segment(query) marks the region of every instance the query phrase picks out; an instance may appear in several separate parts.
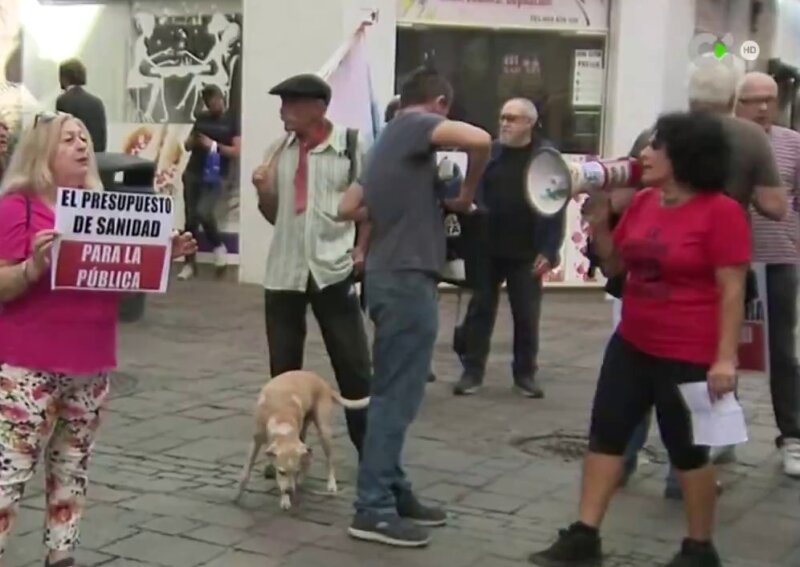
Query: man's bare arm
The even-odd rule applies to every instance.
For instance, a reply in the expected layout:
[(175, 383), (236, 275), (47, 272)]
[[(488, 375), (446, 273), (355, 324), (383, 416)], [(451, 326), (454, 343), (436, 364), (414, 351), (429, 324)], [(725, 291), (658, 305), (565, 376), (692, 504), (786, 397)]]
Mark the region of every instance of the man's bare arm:
[(788, 194), (789, 190), (785, 187), (773, 187), (757, 186), (754, 191), (753, 198), (753, 204), (757, 212), (766, 217), (772, 220), (779, 221), (786, 217), (788, 210)]
[(368, 212), (363, 203), (363, 187), (359, 182), (354, 182), (348, 187), (337, 208), (338, 220), (343, 221), (353, 221), (361, 223), (368, 221)]
[(478, 184), (489, 160), (491, 148), (491, 136), (484, 130), (466, 123), (457, 121), (445, 120), (436, 126), (432, 132), (431, 141), (435, 147), (457, 148), (465, 150), (468, 155), (468, 167), (457, 201), (462, 205), (468, 206), (472, 204)]

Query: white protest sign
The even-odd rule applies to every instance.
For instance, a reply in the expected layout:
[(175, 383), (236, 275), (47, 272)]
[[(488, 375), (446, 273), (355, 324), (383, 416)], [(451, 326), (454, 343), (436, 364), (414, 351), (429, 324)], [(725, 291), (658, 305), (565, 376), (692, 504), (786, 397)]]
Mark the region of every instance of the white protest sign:
[(79, 289), (101, 291), (166, 292), (170, 265), (173, 222), (173, 202), (171, 197), (162, 195), (82, 190), (58, 188), (55, 228), (60, 235), (53, 249), (53, 268), (51, 272), (52, 289)]

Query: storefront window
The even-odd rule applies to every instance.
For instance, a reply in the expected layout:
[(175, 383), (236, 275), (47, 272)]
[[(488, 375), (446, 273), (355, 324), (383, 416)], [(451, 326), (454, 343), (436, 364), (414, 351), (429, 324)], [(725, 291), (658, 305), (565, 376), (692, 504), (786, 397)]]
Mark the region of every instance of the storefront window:
[(451, 117), (478, 125), (496, 136), (498, 110), (506, 99), (525, 96), (535, 102), (540, 112), (539, 128), (542, 135), (550, 140), (564, 153), (599, 154), (601, 149), (602, 109), (605, 80), (604, 66), (606, 42), (604, 35), (580, 35), (575, 33), (531, 30), (525, 31), (444, 27), (422, 27), (410, 26), (398, 28), (396, 75), (398, 85), (406, 74), (428, 60), (452, 81), (456, 94)]

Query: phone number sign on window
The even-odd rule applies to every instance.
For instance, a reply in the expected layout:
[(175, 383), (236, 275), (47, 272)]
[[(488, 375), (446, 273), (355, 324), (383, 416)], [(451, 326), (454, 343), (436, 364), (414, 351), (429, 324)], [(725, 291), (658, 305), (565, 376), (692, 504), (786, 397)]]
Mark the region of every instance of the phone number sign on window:
[(403, 23), (430, 23), (475, 24), (489, 27), (502, 26), (514, 27), (527, 26), (534, 28), (551, 28), (569, 30), (608, 31), (609, 0), (491, 0), (398, 0), (398, 22)]

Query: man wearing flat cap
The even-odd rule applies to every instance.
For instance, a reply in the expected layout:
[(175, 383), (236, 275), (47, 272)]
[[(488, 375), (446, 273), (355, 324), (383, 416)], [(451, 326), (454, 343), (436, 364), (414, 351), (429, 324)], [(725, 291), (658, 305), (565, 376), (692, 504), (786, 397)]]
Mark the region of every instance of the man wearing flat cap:
[[(351, 130), (331, 123), (325, 116), (331, 97), (331, 88), (317, 75), (299, 75), (288, 79), (271, 89), (270, 94), (281, 97), (280, 117), (288, 134), (268, 149), (264, 164), (253, 172), (253, 182), (258, 192), (260, 212), (275, 227), (267, 260), (265, 280), (265, 316), (271, 375), (276, 376), (287, 371), (302, 369), (306, 327), (306, 315), (309, 304), (319, 325), (340, 390), (345, 398), (360, 399), (369, 395), (371, 364), (364, 321), (354, 282), (354, 257), (361, 255), (354, 248), (356, 226), (354, 222), (343, 223), (336, 220), (339, 201), (353, 179), (360, 174), (366, 149), (356, 130)], [(366, 410), (347, 411), (346, 416), (349, 435), (360, 456), (366, 425)]]

